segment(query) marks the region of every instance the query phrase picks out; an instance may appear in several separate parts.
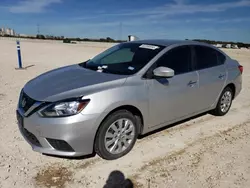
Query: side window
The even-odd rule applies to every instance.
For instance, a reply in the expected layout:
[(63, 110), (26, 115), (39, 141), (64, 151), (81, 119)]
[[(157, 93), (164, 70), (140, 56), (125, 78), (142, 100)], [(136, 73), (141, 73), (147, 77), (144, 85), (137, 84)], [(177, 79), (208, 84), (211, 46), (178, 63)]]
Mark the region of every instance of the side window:
[(197, 70), (213, 67), (219, 65), (218, 52), (215, 50), (211, 48), (203, 46), (195, 46), (196, 58), (196, 69), (199, 69)]
[(225, 64), (224, 63), (226, 59), (226, 57), (221, 53), (217, 51), (218, 62), (218, 66), (219, 65)]
[(122, 49), (121, 49), (103, 58), (101, 61), (102, 64), (113, 64), (120, 63), (131, 62), (134, 55), (134, 52), (132, 52), (131, 53), (130, 48), (124, 48)]
[(158, 67), (162, 66), (170, 68), (174, 70), (176, 75), (188, 72), (192, 70), (191, 65), (191, 51), (189, 46), (180, 46), (182, 47), (177, 47), (169, 51), (165, 54), (156, 62), (157, 66)]

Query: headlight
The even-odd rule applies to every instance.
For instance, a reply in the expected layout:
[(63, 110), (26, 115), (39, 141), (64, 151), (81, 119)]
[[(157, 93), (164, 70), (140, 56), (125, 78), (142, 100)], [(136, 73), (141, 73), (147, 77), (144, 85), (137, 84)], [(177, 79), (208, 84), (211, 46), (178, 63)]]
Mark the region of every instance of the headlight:
[(51, 105), (46, 108), (40, 112), (40, 116), (41, 115), (45, 117), (65, 117), (75, 115), (82, 111), (87, 105), (89, 102), (89, 100), (74, 100), (72, 101), (58, 102)]

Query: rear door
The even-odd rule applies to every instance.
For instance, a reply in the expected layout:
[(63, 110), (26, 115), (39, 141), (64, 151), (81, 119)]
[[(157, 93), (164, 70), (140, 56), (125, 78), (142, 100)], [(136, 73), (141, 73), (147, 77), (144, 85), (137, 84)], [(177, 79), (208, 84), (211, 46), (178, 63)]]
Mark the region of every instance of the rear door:
[(225, 63), (224, 65), (225, 58), (223, 54), (222, 54), (218, 51), (212, 48), (204, 46), (200, 46), (196, 45), (198, 46), (193, 46), (193, 47), (195, 54), (195, 68), (198, 72), (199, 78), (199, 88), (196, 97), (196, 101), (199, 105), (201, 111), (208, 109), (216, 102), (216, 100), (219, 96), (224, 86), (227, 77)]

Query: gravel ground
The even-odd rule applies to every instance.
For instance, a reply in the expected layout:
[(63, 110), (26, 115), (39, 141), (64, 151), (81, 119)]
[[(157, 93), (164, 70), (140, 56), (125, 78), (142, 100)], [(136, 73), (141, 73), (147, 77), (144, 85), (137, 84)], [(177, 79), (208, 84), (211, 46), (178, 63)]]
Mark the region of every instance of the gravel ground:
[(223, 117), (216, 117), (206, 114), (154, 133), (138, 140), (133, 150), (123, 158), (113, 161), (105, 161), (97, 156), (79, 159), (66, 159), (47, 156), (32, 151), (30, 147), (24, 140), (20, 134), (16, 123), (15, 110), (20, 90), (27, 81), (44, 72), (58, 67), (83, 61), (106, 49), (110, 44), (93, 43), (83, 44), (69, 44), (23, 41), (21, 44), (24, 66), (29, 68), (25, 70), (15, 70), (17, 63), (16, 46), (14, 41), (8, 40), (0, 40), (0, 157), (0, 186), (5, 188), (16, 187), (28, 188), (35, 187), (55, 188), (88, 187), (112, 187), (113, 180), (120, 180), (120, 184), (132, 184), (136, 187), (198, 187), (220, 187), (225, 188), (250, 187), (250, 136), (250, 73), (250, 50), (225, 50), (230, 56), (238, 60), (244, 66), (243, 83), (243, 89), (241, 93), (235, 100), (229, 113)]

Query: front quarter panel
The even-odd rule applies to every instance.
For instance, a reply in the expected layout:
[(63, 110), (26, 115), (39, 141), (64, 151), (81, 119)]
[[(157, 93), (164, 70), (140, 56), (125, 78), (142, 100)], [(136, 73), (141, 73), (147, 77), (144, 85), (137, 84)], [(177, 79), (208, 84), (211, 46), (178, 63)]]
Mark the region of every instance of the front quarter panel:
[(84, 96), (84, 99), (90, 99), (90, 101), (86, 108), (80, 113), (85, 114), (94, 114), (99, 113), (101, 117), (103, 114), (106, 115), (115, 109), (122, 106), (129, 105), (136, 107), (141, 112), (144, 119), (144, 125), (148, 124), (147, 123), (148, 111), (148, 93), (146, 83), (146, 81), (141, 79), (139, 76), (133, 76), (128, 78), (127, 78), (126, 82), (121, 86), (105, 90), (88, 95)]

